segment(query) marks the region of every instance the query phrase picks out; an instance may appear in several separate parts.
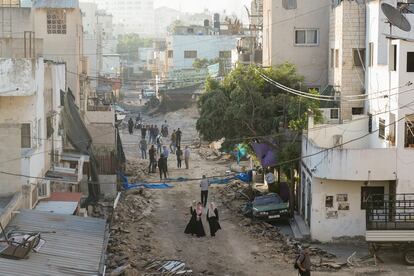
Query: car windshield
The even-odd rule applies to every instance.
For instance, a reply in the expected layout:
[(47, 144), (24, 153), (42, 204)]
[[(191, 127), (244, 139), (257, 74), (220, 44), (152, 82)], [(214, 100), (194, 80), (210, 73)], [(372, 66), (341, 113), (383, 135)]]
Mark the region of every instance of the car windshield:
[(256, 205), (261, 205), (274, 204), (278, 204), (282, 203), (282, 201), (280, 197), (276, 194), (272, 194), (274, 195), (270, 195), (258, 197), (255, 198), (253, 203)]

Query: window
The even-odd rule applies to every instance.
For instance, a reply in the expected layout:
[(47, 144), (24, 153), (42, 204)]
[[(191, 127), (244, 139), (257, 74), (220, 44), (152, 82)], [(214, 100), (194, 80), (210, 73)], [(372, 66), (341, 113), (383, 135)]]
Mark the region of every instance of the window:
[(406, 118), (405, 125), (405, 147), (414, 148), (414, 121), (410, 119), (414, 119), (414, 115), (408, 116), (413, 118)]
[(335, 49), (331, 49), (330, 52), (330, 67), (333, 68), (335, 67)]
[(371, 187), (365, 186), (367, 187), (361, 187), (361, 209), (367, 209), (368, 205), (368, 203), (371, 203), (373, 208), (377, 208), (378, 209), (383, 207), (384, 193), (384, 187), (375, 186), (369, 186)]
[(219, 54), (219, 58), (231, 58), (231, 51), (220, 51)]
[(385, 120), (380, 118), (379, 121), (379, 131), (378, 133), (380, 138), (386, 139), (385, 138)]
[(47, 11), (47, 33), (50, 34), (66, 34), (67, 30), (66, 19), (66, 14), (64, 10), (60, 9), (52, 9)]
[(371, 41), (369, 44), (369, 61), (368, 66), (371, 67), (373, 66), (374, 62), (374, 45)]
[(363, 107), (352, 107), (352, 115), (362, 115), (363, 113)]
[(353, 65), (357, 67), (363, 67), (365, 64), (365, 49), (353, 49), (353, 59), (354, 63)]
[(330, 119), (339, 119), (339, 109), (330, 109)]
[(396, 71), (397, 67), (397, 45), (391, 45), (390, 50), (390, 56), (389, 54), (390, 60), (389, 65), (390, 71)]
[(173, 58), (173, 50), (168, 50), (168, 58)]
[(46, 120), (47, 120), (46, 122), (47, 134), (47, 138), (50, 138), (54, 132), (53, 125), (53, 118), (52, 116), (48, 116)]
[(30, 123), (25, 123), (21, 124), (21, 148), (31, 148), (31, 127)]
[(283, 8), (288, 10), (292, 9), (296, 9), (297, 7), (297, 0), (282, 0), (282, 4)]
[(298, 45), (306, 45), (313, 46), (318, 44), (318, 30), (316, 29), (298, 29), (300, 30), (295, 30), (295, 44)]
[(334, 63), (335, 68), (338, 68), (339, 66), (339, 49), (335, 49), (335, 65)]
[(41, 146), (42, 144), (42, 137), (43, 139), (42, 130), (41, 119), (38, 119), (37, 126), (37, 139), (38, 143), (37, 141), (38, 146)]
[(184, 51), (184, 58), (190, 58), (192, 59), (197, 58), (197, 51), (189, 50), (188, 51)]
[(407, 72), (414, 72), (414, 52), (407, 52)]

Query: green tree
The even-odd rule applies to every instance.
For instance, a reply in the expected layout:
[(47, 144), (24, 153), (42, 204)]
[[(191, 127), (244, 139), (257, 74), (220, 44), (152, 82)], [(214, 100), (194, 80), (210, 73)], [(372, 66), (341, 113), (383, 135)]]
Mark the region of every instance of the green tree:
[(138, 61), (139, 56), (138, 55), (138, 49), (144, 47), (151, 47), (152, 45), (152, 40), (147, 38), (142, 38), (137, 34), (124, 34), (126, 35), (121, 35), (118, 37), (117, 52), (117, 53), (121, 55), (122, 60)]
[(209, 60), (205, 58), (199, 59), (200, 58), (196, 58), (193, 63), (193, 67), (196, 69), (200, 69), (205, 68), (209, 65)]

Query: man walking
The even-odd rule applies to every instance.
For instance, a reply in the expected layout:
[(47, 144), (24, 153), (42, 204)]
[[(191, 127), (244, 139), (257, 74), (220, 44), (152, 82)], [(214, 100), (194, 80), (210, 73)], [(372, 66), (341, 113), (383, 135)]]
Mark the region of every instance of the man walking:
[(208, 195), (208, 189), (210, 185), (209, 181), (206, 177), (206, 175), (203, 175), (200, 183), (201, 193), (201, 202), (204, 207), (206, 207), (207, 203)]
[(309, 249), (308, 247), (304, 247), (301, 251), (300, 254), (297, 259), (295, 265), (295, 267), (297, 267), (301, 276), (310, 276), (311, 274), (311, 262), (309, 254)]
[(184, 157), (186, 169), (189, 169), (189, 163), (190, 155), (190, 151), (189, 146), (186, 146), (185, 149), (184, 153)]
[(147, 127), (147, 126), (143, 124), (141, 128), (141, 138), (145, 140), (146, 139)]
[(147, 159), (147, 153), (146, 155), (147, 149), (147, 140), (146, 142), (145, 138), (142, 138), (139, 145), (141, 151), (141, 155), (142, 159)]
[(161, 154), (162, 152), (162, 137), (159, 133), (156, 137), (157, 153)]
[(170, 147), (171, 153), (173, 153), (174, 155), (176, 148), (176, 130), (174, 129), (171, 135), (171, 142)]
[(154, 146), (155, 145), (151, 145), (151, 147), (149, 151), (149, 160), (150, 158), (149, 167), (149, 173), (155, 173), (155, 171), (154, 167), (155, 167), (157, 162), (156, 159), (156, 150)]
[(132, 118), (129, 118), (128, 122), (128, 126), (129, 134), (132, 135), (133, 133), (134, 122), (133, 122)]
[(176, 145), (177, 147), (181, 147), (181, 144), (182, 132), (179, 127), (176, 132)]
[(163, 179), (162, 176), (163, 175), (164, 175), (164, 179), (168, 178), (167, 177), (167, 168), (166, 159), (162, 153), (158, 161), (158, 165), (160, 177), (161, 181)]

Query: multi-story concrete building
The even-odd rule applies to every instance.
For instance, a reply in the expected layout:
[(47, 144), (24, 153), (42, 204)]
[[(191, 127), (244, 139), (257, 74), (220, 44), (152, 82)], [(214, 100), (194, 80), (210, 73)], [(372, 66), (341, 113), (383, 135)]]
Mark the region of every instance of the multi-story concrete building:
[(154, 36), (155, 27), (154, 14), (154, 0), (137, 0), (123, 1), (101, 0), (95, 0), (95, 3), (98, 4), (99, 9), (103, 9), (112, 14), (116, 30), (115, 33), (119, 34), (136, 33), (142, 36), (150, 37)]
[[(412, 166), (414, 159), (413, 107), (414, 97), (410, 92), (412, 83), (414, 58), (414, 31), (406, 32), (392, 26), (392, 36), (389, 32), (390, 27), (381, 8), (382, 1), (374, 0), (356, 7), (358, 1), (340, 1), (332, 13), (340, 13), (342, 24), (348, 24), (350, 29), (357, 28), (358, 10), (366, 9), (365, 38), (366, 60), (361, 67), (365, 69), (365, 96), (341, 98), (343, 102), (353, 103), (345, 108), (352, 107), (354, 102), (365, 108), (367, 113), (360, 115), (353, 115), (348, 111), (348, 115), (352, 120), (337, 124), (323, 124), (315, 125), (311, 116), (308, 129), (302, 139), (302, 162), (301, 181), (299, 189), (300, 211), (310, 227), (311, 237), (323, 241), (329, 241), (344, 236), (364, 236), (366, 232), (366, 220), (367, 200), (375, 198), (381, 201), (381, 207), (391, 203), (386, 201), (411, 192), (414, 188), (414, 182), (411, 176)], [(359, 48), (361, 44), (351, 45), (342, 39), (342, 45), (338, 44), (339, 55), (336, 55), (343, 66), (342, 72), (346, 72), (347, 63), (359, 62), (349, 49)], [(390, 208), (382, 210), (389, 213), (394, 225), (398, 224), (400, 218)], [(342, 86), (357, 87), (357, 83), (343, 81)], [(414, 25), (414, 15), (407, 13), (406, 18)], [(395, 7), (398, 1), (386, 1)], [(352, 39), (345, 32), (341, 37)], [(353, 74), (362, 74), (360, 67)], [(350, 19), (342, 16), (347, 11)], [(337, 78), (345, 80), (343, 73)], [(382, 224), (388, 216), (382, 216)], [(333, 73), (333, 80), (336, 72), (337, 68)], [(352, 40), (359, 38), (354, 35)], [(375, 219), (381, 220), (381, 216)]]
[(311, 1), (305, 0), (279, 1), (263, 0), (263, 66), (271, 66), (287, 62), (295, 64), (299, 73), (305, 77), (305, 85), (312, 88), (324, 88), (328, 83), (328, 62), (329, 12), (331, 5), (331, 0), (315, 0)]

